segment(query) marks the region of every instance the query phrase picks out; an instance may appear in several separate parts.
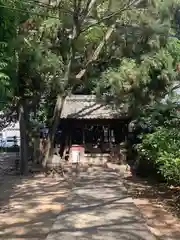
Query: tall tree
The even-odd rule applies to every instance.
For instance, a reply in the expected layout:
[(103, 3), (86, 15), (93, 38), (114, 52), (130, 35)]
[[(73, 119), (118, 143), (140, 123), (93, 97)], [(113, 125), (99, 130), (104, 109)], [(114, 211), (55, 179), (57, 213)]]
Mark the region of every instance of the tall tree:
[[(166, 48), (168, 36), (171, 32), (171, 16), (173, 12), (173, 3), (167, 3), (167, 1), (159, 1), (128, 0), (124, 1), (114, 0), (63, 0), (55, 3), (51, 2), (47, 3), (35, 1), (15, 1), (16, 5), (8, 6), (9, 12), (13, 7), (16, 12), (16, 34), (14, 38), (14, 51), (16, 71), (16, 84), (13, 88), (13, 102), (19, 110), (19, 114), (23, 119), (24, 126), (21, 128), (22, 136), (22, 154), (24, 151), (23, 162), (27, 160), (26, 151), (27, 143), (26, 134), (29, 122), (33, 119), (47, 115), (53, 115), (51, 121), (49, 121), (50, 129), (48, 149), (44, 163), (46, 165), (48, 159), (51, 159), (53, 152), (53, 146), (55, 134), (63, 106), (65, 97), (74, 90), (76, 86), (83, 85), (91, 85), (96, 86), (96, 92), (102, 93), (118, 103), (123, 101), (128, 103), (132, 110), (134, 106), (133, 103), (139, 103), (144, 102), (144, 104), (157, 96), (162, 97), (162, 92), (171, 80), (173, 75), (172, 67), (174, 63), (172, 55)], [(53, 107), (55, 112), (50, 113)], [(42, 109), (47, 111), (43, 114)], [(14, 79), (11, 74), (10, 79)]]
[(127, 105), (130, 113), (134, 118), (138, 115), (140, 111), (153, 102), (163, 99), (167, 93), (169, 88), (175, 83), (177, 74), (176, 73), (176, 65), (179, 60), (178, 41), (174, 38), (171, 37), (175, 35), (174, 30), (174, 18), (175, 10), (178, 5), (164, 1), (157, 1), (155, 5), (150, 7), (142, 14), (139, 16), (135, 14), (133, 19), (131, 15), (125, 19), (127, 23), (125, 29), (122, 29), (121, 25), (118, 26), (119, 32), (115, 39), (115, 43), (116, 55), (113, 56), (120, 61), (116, 61), (116, 65), (112, 66), (112, 65), (102, 73), (101, 79), (98, 84), (96, 90), (99, 95), (103, 95), (106, 99), (110, 100), (119, 105)]
[[(137, 15), (144, 11), (149, 6), (143, 2), (145, 1), (133, 0), (122, 1), (112, 0), (101, 1), (93, 0), (73, 0), (68, 2), (64, 0), (54, 7), (54, 12), (58, 14), (60, 21), (59, 27), (55, 24), (55, 37), (54, 41), (56, 44), (56, 49), (58, 49), (62, 57), (64, 65), (63, 78), (59, 81), (62, 81), (63, 94), (60, 92), (56, 97), (56, 102), (52, 122), (52, 127), (50, 131), (48, 149), (45, 164), (48, 158), (51, 158), (53, 153), (53, 146), (55, 134), (63, 106), (65, 97), (72, 90), (72, 86), (77, 85), (82, 79), (83, 81), (88, 73), (89, 67), (101, 57), (102, 51), (113, 35), (119, 22), (125, 22), (126, 16), (130, 14), (131, 11)], [(97, 36), (96, 41), (94, 36)], [(90, 39), (95, 41), (90, 42)]]
[[(20, 167), (21, 173), (28, 173), (28, 160), (29, 156), (28, 151), (29, 140), (28, 135), (32, 128), (32, 119), (36, 115), (39, 108), (39, 102), (42, 102), (51, 91), (54, 87), (57, 77), (59, 77), (61, 73), (61, 57), (53, 53), (48, 46), (49, 37), (41, 37), (44, 32), (44, 24), (49, 8), (43, 8), (38, 3), (34, 6), (32, 1), (28, 2), (15, 0), (17, 1), (2, 1), (0, 5), (0, 10), (5, 14), (1, 14), (1, 32), (2, 42), (4, 47), (1, 60), (1, 65), (3, 69), (0, 80), (4, 85), (1, 84), (1, 90), (8, 86), (8, 92), (4, 93), (7, 99), (4, 110), (6, 119), (9, 117), (15, 116), (16, 121), (18, 118), (20, 123), (21, 147), (21, 162)], [(9, 32), (8, 29), (12, 29)]]
[(3, 0), (1, 0), (0, 3), (0, 95), (1, 93), (0, 103), (1, 109), (2, 109), (5, 103), (6, 101), (7, 103), (7, 98), (11, 96), (12, 94), (11, 90), (11, 86), (12, 86), (10, 78), (11, 70), (13, 66), (13, 49), (9, 44), (12, 39), (16, 34), (16, 24), (15, 26), (16, 18), (16, 14), (8, 9), (8, 6), (10, 6), (10, 2)]

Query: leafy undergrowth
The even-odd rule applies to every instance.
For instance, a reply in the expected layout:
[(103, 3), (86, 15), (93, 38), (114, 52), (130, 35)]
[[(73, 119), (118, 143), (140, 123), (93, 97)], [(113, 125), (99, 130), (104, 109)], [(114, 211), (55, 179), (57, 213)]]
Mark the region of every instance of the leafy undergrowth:
[(176, 240), (180, 239), (180, 187), (167, 186), (166, 184), (162, 183), (158, 183), (155, 181), (147, 179), (143, 179), (133, 176), (129, 176), (125, 178), (124, 182), (129, 192), (133, 198), (135, 203), (139, 208), (144, 216), (146, 220), (147, 224), (152, 232), (160, 239), (165, 240), (170, 240), (168, 239)]

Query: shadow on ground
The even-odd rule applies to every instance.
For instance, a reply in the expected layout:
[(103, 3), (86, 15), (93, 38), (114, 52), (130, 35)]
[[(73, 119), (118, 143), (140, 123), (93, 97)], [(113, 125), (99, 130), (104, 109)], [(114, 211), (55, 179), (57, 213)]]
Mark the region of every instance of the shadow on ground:
[[(44, 240), (47, 236), (47, 240), (72, 240), (76, 239), (81, 240), (119, 240), (117, 239), (126, 240), (153, 240), (155, 239), (147, 228), (144, 220), (138, 208), (134, 205), (130, 196), (128, 196), (127, 192), (123, 185), (122, 177), (118, 176), (117, 173), (112, 170), (101, 168), (94, 168), (92, 167), (81, 171), (78, 175), (71, 178), (67, 176), (66, 180), (58, 178), (46, 178), (42, 175), (30, 176), (26, 178), (22, 178), (18, 176), (8, 175), (3, 175), (0, 184), (0, 239), (7, 240)], [(157, 219), (158, 212), (149, 217), (152, 222)], [(180, 239), (174, 230), (177, 237), (172, 239)]]
[(170, 186), (164, 183), (160, 183), (155, 180), (151, 179), (145, 179), (139, 178), (135, 176), (130, 176), (125, 179), (125, 183), (126, 187), (131, 189), (131, 193), (134, 197), (143, 198), (145, 197), (153, 201), (153, 200), (157, 201), (157, 199), (158, 199), (168, 207), (168, 209), (172, 211), (172, 213), (179, 217), (180, 219), (180, 187), (178, 187)]
[(59, 215), (50, 233), (47, 238), (47, 240), (76, 240), (74, 239), (85, 240), (95, 239), (102, 240), (116, 240), (120, 239), (123, 240), (127, 239), (136, 240), (151, 240), (155, 239), (148, 229), (138, 209), (133, 203), (131, 198), (127, 194), (127, 192), (122, 183), (122, 179), (117, 174), (111, 170), (107, 170), (100, 168), (96, 168), (87, 173), (81, 173), (74, 184), (71, 185), (71, 192), (66, 201), (66, 208)]
[[(54, 221), (59, 213), (63, 208), (65, 200), (67, 196), (67, 183), (60, 179), (46, 178), (42, 175), (24, 177), (16, 176), (9, 173), (5, 174), (1, 170), (0, 179), (0, 239), (7, 240), (44, 240), (51, 228)], [(3, 166), (8, 166), (7, 162)], [(7, 159), (5, 157), (5, 162)]]
[[(150, 179), (145, 179), (139, 178), (135, 176), (130, 176), (125, 178), (124, 183), (128, 190), (129, 194), (133, 197), (136, 204), (141, 210), (145, 217), (147, 223), (152, 230), (160, 239), (165, 240), (167, 239), (176, 240), (180, 239), (180, 220), (178, 219), (180, 216), (180, 188), (176, 187), (168, 186), (163, 183), (158, 183), (157, 181)], [(176, 215), (177, 217), (172, 216)]]

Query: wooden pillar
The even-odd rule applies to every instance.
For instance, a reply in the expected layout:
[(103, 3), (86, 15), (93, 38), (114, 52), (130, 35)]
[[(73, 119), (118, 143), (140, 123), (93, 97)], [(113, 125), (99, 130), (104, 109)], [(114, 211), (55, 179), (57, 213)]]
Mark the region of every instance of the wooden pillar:
[(86, 125), (84, 124), (82, 132), (83, 136), (83, 145), (85, 145), (85, 129)]
[(128, 124), (126, 123), (124, 123), (123, 128), (123, 136), (124, 134), (123, 138), (123, 142), (120, 143), (120, 147), (121, 159), (121, 164), (126, 164), (127, 160), (127, 134)]

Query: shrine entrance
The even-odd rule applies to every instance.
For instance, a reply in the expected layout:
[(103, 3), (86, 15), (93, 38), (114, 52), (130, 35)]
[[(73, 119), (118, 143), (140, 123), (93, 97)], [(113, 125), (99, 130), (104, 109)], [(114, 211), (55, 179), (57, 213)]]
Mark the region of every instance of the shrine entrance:
[(102, 102), (97, 102), (95, 96), (90, 96), (81, 95), (69, 97), (65, 103), (62, 113), (62, 117), (60, 120), (59, 128), (57, 132), (61, 132), (61, 137), (59, 137), (60, 152), (62, 157), (66, 156), (68, 157), (69, 152), (72, 145), (79, 145), (83, 146), (85, 154), (108, 154), (112, 155), (113, 152), (119, 154), (120, 152), (120, 146), (125, 143), (128, 133), (128, 126), (130, 119), (125, 113), (123, 114), (111, 109), (108, 105), (106, 105)]
[(61, 134), (60, 149), (61, 155), (68, 155), (71, 146), (75, 144), (84, 146), (85, 154), (112, 154), (113, 151), (118, 152), (121, 144), (126, 142), (127, 130), (128, 132), (127, 125), (128, 127), (127, 121), (119, 120), (108, 119), (104, 120), (83, 120), (69, 119), (63, 119), (60, 124), (62, 136)]

